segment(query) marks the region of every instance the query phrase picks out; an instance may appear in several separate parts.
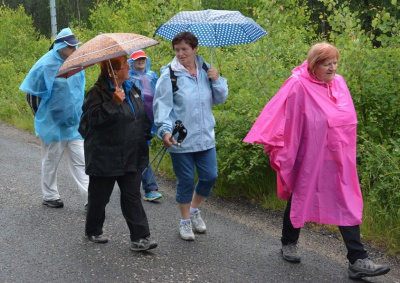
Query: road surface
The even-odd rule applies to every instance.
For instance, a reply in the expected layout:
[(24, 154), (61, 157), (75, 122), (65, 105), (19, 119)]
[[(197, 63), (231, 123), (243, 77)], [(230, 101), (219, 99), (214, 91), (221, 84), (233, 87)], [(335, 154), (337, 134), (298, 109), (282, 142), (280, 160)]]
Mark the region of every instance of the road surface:
[[(174, 197), (174, 182), (158, 177), (159, 186), (164, 195), (160, 203), (143, 202), (149, 220), (152, 236), (160, 245), (149, 252), (133, 252), (129, 250), (129, 233), (121, 213), (119, 203), (119, 191), (117, 186), (106, 209), (105, 233), (110, 239), (109, 243), (102, 245), (89, 242), (84, 238), (85, 212), (79, 193), (69, 173), (65, 159), (60, 163), (58, 178), (59, 191), (65, 204), (64, 208), (54, 209), (41, 204), (40, 175), (40, 149), (37, 138), (33, 134), (15, 129), (0, 123), (0, 272), (0, 283), (21, 282), (152, 282), (208, 282), (212, 283), (221, 282), (355, 282), (347, 278), (346, 250), (341, 240), (335, 235), (303, 229), (299, 245), (302, 260), (301, 264), (290, 264), (281, 258), (280, 249), (281, 214), (268, 212), (246, 202), (226, 200), (212, 196), (202, 206), (202, 214), (208, 229), (206, 234), (197, 235), (194, 243), (181, 240), (178, 233), (179, 216)], [(391, 264), (392, 271), (384, 276), (369, 279), (360, 282), (400, 283), (399, 264), (372, 249), (371, 256), (378, 262)]]

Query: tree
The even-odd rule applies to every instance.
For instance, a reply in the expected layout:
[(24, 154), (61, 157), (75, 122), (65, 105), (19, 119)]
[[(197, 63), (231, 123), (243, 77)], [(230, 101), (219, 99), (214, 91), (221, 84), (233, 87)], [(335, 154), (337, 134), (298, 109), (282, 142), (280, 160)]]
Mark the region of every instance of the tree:
[[(85, 26), (88, 21), (90, 13), (90, 9), (92, 9), (97, 1), (91, 0), (56, 0), (56, 6), (57, 24), (58, 30), (69, 26), (74, 23)], [(51, 26), (50, 13), (49, 0), (24, 0), (20, 1), (16, 0), (3, 0), (4, 4), (8, 6), (12, 9), (15, 9), (21, 5), (25, 8), (26, 13), (31, 16), (34, 22), (34, 26), (44, 35), (50, 37), (51, 35)]]

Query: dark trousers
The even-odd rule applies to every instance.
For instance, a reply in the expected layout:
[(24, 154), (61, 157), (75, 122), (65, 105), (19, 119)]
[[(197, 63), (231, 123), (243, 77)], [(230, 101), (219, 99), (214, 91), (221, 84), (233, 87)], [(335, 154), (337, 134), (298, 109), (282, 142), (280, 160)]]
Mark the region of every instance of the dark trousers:
[(141, 169), (136, 172), (129, 172), (122, 176), (108, 177), (89, 176), (88, 197), (88, 208), (86, 220), (85, 233), (88, 236), (101, 235), (103, 232), (103, 226), (105, 219), (105, 209), (110, 199), (115, 183), (117, 182), (121, 192), (120, 200), (121, 210), (130, 231), (130, 237), (131, 241), (135, 241), (150, 235), (149, 227), (147, 217), (141, 202), (140, 184), (141, 182)]
[[(347, 258), (352, 265), (357, 259), (363, 259), (368, 257), (368, 254), (360, 240), (360, 229), (359, 224), (355, 226), (338, 226), (342, 236), (348, 252), (347, 254)], [(287, 245), (289, 243), (294, 243), (298, 241), (300, 234), (301, 228), (294, 228), (291, 222), (290, 218), (291, 202), (291, 197), (288, 202), (284, 213), (282, 233), (281, 241), (283, 245)]]

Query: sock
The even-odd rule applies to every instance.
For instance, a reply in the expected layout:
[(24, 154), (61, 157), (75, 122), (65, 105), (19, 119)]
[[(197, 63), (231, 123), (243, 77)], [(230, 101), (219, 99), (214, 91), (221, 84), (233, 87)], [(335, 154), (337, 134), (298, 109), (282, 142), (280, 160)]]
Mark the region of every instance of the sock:
[(193, 208), (195, 207), (190, 206), (190, 214), (194, 214), (198, 212), (198, 208)]
[(181, 224), (185, 223), (186, 222), (190, 222), (191, 221), (190, 218), (188, 219), (181, 219)]

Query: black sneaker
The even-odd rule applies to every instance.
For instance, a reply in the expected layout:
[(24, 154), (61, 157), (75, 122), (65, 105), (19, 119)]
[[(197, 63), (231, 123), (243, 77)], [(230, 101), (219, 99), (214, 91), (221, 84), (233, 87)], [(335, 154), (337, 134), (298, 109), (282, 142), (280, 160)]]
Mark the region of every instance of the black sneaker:
[(86, 236), (86, 238), (90, 241), (95, 243), (99, 243), (103, 244), (108, 242), (109, 240), (105, 236), (101, 235), (95, 235), (93, 236)]
[(282, 245), (281, 251), (282, 255), (283, 258), (287, 261), (293, 263), (299, 263), (301, 262), (301, 258), (297, 250), (297, 243), (289, 243), (286, 245)]
[(158, 245), (156, 242), (151, 240), (147, 237), (148, 238), (143, 238), (139, 240), (134, 242), (133, 240), (131, 243), (131, 247), (129, 248), (133, 251), (145, 251), (147, 250), (156, 248)]
[(53, 208), (62, 208), (64, 205), (63, 201), (60, 199), (56, 200), (43, 200), (42, 204), (45, 205), (46, 205)]
[(348, 273), (350, 279), (359, 279), (363, 277), (372, 277), (386, 274), (390, 271), (390, 267), (386, 265), (379, 265), (374, 263), (371, 259), (367, 258), (363, 259), (359, 259), (353, 264), (349, 264)]

